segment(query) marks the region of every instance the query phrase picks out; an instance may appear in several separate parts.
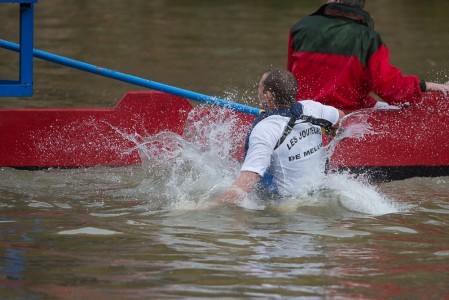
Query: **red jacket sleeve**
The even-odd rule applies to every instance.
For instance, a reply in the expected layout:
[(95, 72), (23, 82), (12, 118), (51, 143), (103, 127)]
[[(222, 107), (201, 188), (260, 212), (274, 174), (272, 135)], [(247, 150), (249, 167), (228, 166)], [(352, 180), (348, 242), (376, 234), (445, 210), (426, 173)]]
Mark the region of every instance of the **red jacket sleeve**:
[(381, 45), (377, 51), (372, 55), (368, 62), (368, 79), (371, 86), (371, 90), (379, 96), (389, 104), (394, 104), (415, 103), (420, 101), (422, 93), (420, 87), (420, 79), (416, 76), (403, 76), (400, 69), (390, 64), (389, 59), (390, 54), (389, 50), (385, 45)]
[(293, 66), (293, 56), (292, 41), (292, 36), (290, 32), (289, 36), (288, 45), (288, 49), (287, 66), (287, 70), (291, 72), (292, 72)]

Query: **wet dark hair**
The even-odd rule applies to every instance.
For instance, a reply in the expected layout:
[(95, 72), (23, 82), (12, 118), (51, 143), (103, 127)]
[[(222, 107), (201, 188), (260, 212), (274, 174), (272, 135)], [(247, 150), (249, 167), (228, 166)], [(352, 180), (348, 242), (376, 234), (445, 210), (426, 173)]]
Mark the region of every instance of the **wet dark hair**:
[(339, 3), (349, 5), (354, 7), (363, 8), (364, 8), (365, 4), (365, 0), (340, 0)]
[(270, 91), (272, 95), (275, 102), (279, 105), (289, 105), (295, 102), (298, 88), (298, 83), (296, 77), (290, 72), (284, 69), (271, 69), (264, 73), (266, 76), (262, 84), (263, 92)]

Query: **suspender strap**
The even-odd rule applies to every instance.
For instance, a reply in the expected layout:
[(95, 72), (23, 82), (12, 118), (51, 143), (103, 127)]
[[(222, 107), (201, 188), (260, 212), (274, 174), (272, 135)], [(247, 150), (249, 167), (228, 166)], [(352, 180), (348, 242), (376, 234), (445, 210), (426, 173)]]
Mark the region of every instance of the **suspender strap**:
[(319, 126), (324, 130), (326, 134), (330, 134), (333, 128), (332, 129), (333, 125), (330, 121), (324, 119), (316, 118), (315, 118), (311, 116), (306, 116), (302, 114), (298, 117), (294, 115), (293, 115), (290, 119), (288, 123), (285, 127), (283, 132), (280, 138), (276, 144), (274, 150), (275, 150), (285, 141), (286, 137), (290, 134), (294, 127), (297, 120), (300, 119), (312, 124), (313, 125)]
[(319, 126), (323, 129), (326, 134), (331, 135), (331, 134), (333, 130), (333, 124), (329, 121), (325, 119), (315, 118), (311, 116), (307, 116), (303, 115), (299, 118), (314, 125)]
[(283, 132), (280, 138), (276, 144), (274, 148), (275, 151), (284, 141), (285, 141), (286, 137), (290, 134), (294, 127), (297, 120), (297, 118), (296, 116), (292, 116), (289, 121), (285, 127)]
[(311, 123), (313, 125), (320, 126), (324, 130), (326, 134), (331, 134), (333, 129), (333, 125), (330, 121), (323, 119), (315, 118), (311, 116), (307, 116), (303, 114), (302, 104), (296, 101), (291, 108), (280, 108), (270, 111), (266, 112), (261, 115), (255, 120), (246, 136), (245, 145), (245, 151), (244, 158), (248, 149), (249, 143), (249, 137), (251, 133), (253, 128), (261, 121), (269, 116), (274, 115), (279, 115), (291, 118), (285, 127), (283, 132), (280, 138), (276, 144), (274, 150), (276, 150), (285, 140), (288, 135), (292, 132), (293, 128), (298, 120), (302, 120), (305, 122)]
[[(292, 114), (289, 108), (278, 108), (273, 110), (264, 112), (254, 121), (250, 129), (247, 133), (245, 141), (244, 156), (243, 156), (245, 159), (249, 146), (249, 138), (254, 127), (261, 121), (270, 116), (275, 115), (279, 115), (287, 117), (292, 117)], [(302, 114), (302, 106), (298, 101), (297, 104), (296, 104), (301, 111)]]

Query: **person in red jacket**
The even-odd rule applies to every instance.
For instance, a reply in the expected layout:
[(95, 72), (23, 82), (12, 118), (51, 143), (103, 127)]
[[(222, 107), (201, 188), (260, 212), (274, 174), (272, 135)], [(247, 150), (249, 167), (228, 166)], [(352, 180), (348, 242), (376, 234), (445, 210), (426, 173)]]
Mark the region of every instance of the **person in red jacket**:
[(382, 105), (369, 94), (373, 92), (390, 105), (401, 105), (407, 103), (415, 103), (420, 101), (422, 92), (429, 91), (440, 91), (446, 98), (449, 93), (449, 84), (440, 84), (421, 80), (416, 76), (404, 76), (399, 68), (391, 65), (389, 61), (389, 51), (379, 35), (374, 29), (373, 21), (369, 13), (363, 10), (365, 0), (336, 0), (328, 1), (313, 14), (302, 19), (291, 28), (289, 41), (288, 56), (288, 70), (292, 72), (298, 80), (299, 88), (297, 95), (297, 100), (311, 99), (347, 111)]

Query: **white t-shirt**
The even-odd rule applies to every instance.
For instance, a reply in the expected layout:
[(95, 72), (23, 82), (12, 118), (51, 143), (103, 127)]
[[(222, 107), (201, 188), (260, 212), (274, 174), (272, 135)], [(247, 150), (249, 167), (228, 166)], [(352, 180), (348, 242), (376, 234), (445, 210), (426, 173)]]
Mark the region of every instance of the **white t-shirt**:
[[(274, 150), (276, 144), (280, 138), (290, 118), (278, 115), (272, 115), (259, 122), (253, 129), (249, 138), (249, 147), (241, 171), (247, 171), (254, 172), (262, 176), (268, 170), (273, 176), (273, 181), (280, 195), (285, 196), (294, 194), (303, 187), (322, 179), (324, 172), (326, 159), (322, 143), (322, 137), (321, 128), (310, 123), (298, 120), (292, 131), (278, 148)], [(310, 116), (327, 120), (335, 125), (339, 118), (339, 113), (337, 109), (311, 100), (305, 100), (300, 102), (303, 106), (303, 115)]]

